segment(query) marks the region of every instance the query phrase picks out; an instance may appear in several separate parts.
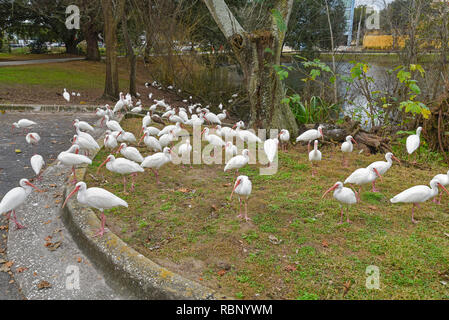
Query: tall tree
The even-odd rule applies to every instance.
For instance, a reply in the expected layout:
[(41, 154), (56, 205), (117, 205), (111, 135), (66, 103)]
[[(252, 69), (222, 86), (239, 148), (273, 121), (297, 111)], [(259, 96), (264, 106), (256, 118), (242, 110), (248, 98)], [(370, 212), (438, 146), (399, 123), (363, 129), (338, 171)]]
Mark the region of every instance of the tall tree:
[(104, 36), (106, 47), (106, 69), (105, 90), (103, 96), (105, 98), (116, 99), (119, 95), (119, 77), (118, 64), (117, 49), (118, 45), (117, 36), (117, 29), (122, 17), (125, 6), (125, 0), (101, 0), (102, 10), (103, 8), (104, 26)]
[(224, 0), (203, 0), (221, 31), (229, 43), (243, 71), (248, 95), (250, 102), (250, 126), (256, 128), (277, 129), (286, 128), (294, 135), (299, 131), (294, 115), (288, 105), (281, 103), (285, 95), (284, 86), (273, 66), (279, 64), (286, 31), (293, 5), (293, 0), (278, 0), (249, 2), (240, 10), (239, 15), (245, 26), (243, 27)]

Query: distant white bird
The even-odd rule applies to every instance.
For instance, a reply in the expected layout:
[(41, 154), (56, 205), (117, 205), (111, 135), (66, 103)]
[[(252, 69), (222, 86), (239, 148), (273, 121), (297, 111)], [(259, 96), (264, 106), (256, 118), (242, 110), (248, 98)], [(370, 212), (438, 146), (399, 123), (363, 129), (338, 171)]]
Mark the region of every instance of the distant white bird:
[(101, 212), (101, 226), (98, 232), (95, 236), (103, 236), (105, 232), (105, 227), (106, 219), (103, 211), (106, 209), (110, 209), (118, 206), (122, 206), (128, 208), (127, 202), (108, 191), (104, 189), (100, 188), (91, 188), (87, 189), (87, 185), (83, 182), (79, 182), (76, 186), (74, 190), (68, 195), (62, 207), (64, 208), (69, 200), (74, 194), (78, 192), (77, 201), (81, 204), (97, 209)]
[(225, 152), (225, 157), (226, 163), (228, 163), (230, 159), (237, 155), (238, 151), (237, 147), (235, 145), (234, 146), (232, 142), (228, 141), (227, 143), (226, 141)]
[(312, 150), (309, 154), (309, 161), (311, 162), (312, 166), (312, 176), (315, 176), (316, 172), (315, 168), (314, 167), (314, 163), (322, 160), (322, 155), (320, 151), (318, 149), (318, 140), (315, 140), (314, 145), (314, 150)]
[(225, 142), (218, 136), (213, 134), (210, 134), (210, 129), (206, 127), (202, 132), (202, 135), (204, 135), (204, 139), (208, 141), (211, 145), (219, 147), (223, 147), (225, 146)]
[(250, 194), (251, 196), (252, 188), (252, 184), (248, 177), (246, 176), (239, 176), (236, 181), (230, 198), (231, 202), (234, 193), (238, 194), (239, 198), (239, 213), (238, 218), (243, 218), (241, 211), (242, 198), (244, 198), (245, 206), (245, 215), (244, 217), (246, 221), (250, 221), (251, 220), (248, 216), (248, 201)]
[(127, 182), (126, 175), (131, 175), (132, 179), (131, 191), (134, 191), (134, 186), (135, 182), (134, 179), (138, 172), (145, 172), (138, 164), (133, 161), (124, 158), (120, 158), (116, 159), (113, 155), (109, 155), (105, 161), (101, 164), (97, 171), (97, 175), (100, 169), (105, 165), (108, 170), (112, 172), (117, 173), (123, 176), (124, 193), (127, 194), (126, 188)]
[[(372, 168), (376, 168), (381, 176), (382, 176), (391, 168), (392, 164), (392, 160), (394, 160), (400, 163), (400, 160), (394, 156), (391, 152), (388, 152), (385, 156), (386, 162), (382, 161), (377, 161), (372, 163), (367, 167), (368, 169)], [(374, 192), (378, 192), (378, 191), (375, 186), (376, 179), (371, 183), (373, 184), (372, 191)]]
[(218, 114), (217, 116), (220, 121), (222, 121), (226, 119), (228, 117), (230, 117), (229, 112), (228, 114), (227, 110), (223, 110), (222, 113)]
[[(183, 164), (185, 164), (186, 159), (187, 160), (189, 164), (192, 164), (191, 163), (190, 160), (191, 160), (190, 156), (193, 148), (192, 147), (190, 143), (190, 139), (188, 138), (187, 138), (185, 143), (181, 145), (178, 149), (178, 155), (182, 157), (183, 162), (182, 161), (182, 165), (184, 168)], [(191, 168), (193, 167), (190, 165), (190, 169)]]
[(65, 87), (64, 89), (63, 96), (66, 101), (69, 102), (70, 102), (70, 98), (71, 98), (69, 93), (67, 91)]
[(225, 140), (232, 139), (235, 137), (236, 133), (232, 128), (228, 127), (223, 127), (219, 125), (217, 125), (216, 128), (215, 133), (220, 136), (225, 138)]
[(24, 134), (25, 130), (30, 128), (37, 124), (38, 123), (33, 122), (33, 121), (26, 119), (22, 119), (17, 122), (14, 122), (12, 126), (12, 130), (15, 128), (22, 129), (22, 130)]
[(137, 140), (134, 134), (130, 132), (121, 131), (121, 134), (117, 139), (118, 142), (125, 142), (129, 144), (136, 143), (137, 141)]
[(170, 145), (174, 140), (175, 139), (174, 130), (173, 130), (168, 133), (163, 135), (159, 138), (159, 142), (162, 148), (164, 148)]
[(140, 153), (136, 148), (127, 146), (127, 144), (126, 143), (122, 143), (116, 153), (120, 153), (119, 152), (126, 158), (132, 161), (139, 163), (143, 162), (144, 159)]
[(382, 179), (382, 177), (376, 168), (372, 167), (370, 168), (361, 168), (356, 170), (345, 180), (345, 184), (349, 183), (351, 184), (355, 184), (359, 186), (359, 191), (357, 195), (360, 201), (361, 191), (361, 186), (365, 184), (372, 183), (378, 177)]
[(38, 144), (41, 139), (39, 135), (36, 133), (29, 133), (28, 135), (27, 133), (26, 139), (27, 143), (32, 145), (34, 146)]
[(283, 129), (280, 131), (279, 138), (282, 150), (287, 151), (287, 147), (290, 141), (290, 134), (288, 130), (284, 129)]
[(347, 211), (347, 222), (349, 223), (351, 222), (349, 218), (349, 206), (357, 203), (357, 199), (356, 195), (353, 190), (349, 189), (351, 188), (344, 187), (342, 182), (337, 182), (335, 185), (325, 192), (321, 199), (323, 199), (329, 192), (334, 191), (333, 197), (338, 201), (340, 202), (341, 209), (340, 221), (339, 224), (343, 224), (343, 207), (341, 204), (345, 204), (348, 206)]
[(26, 179), (21, 179), (19, 185), (21, 186), (12, 189), (5, 195), (0, 203), (0, 214), (7, 213), (7, 219), (10, 219), (12, 213), (13, 215), (13, 221), (15, 224), (17, 229), (21, 229), (26, 228), (18, 222), (16, 215), (15, 210), (19, 207), (24, 203), (31, 192), (33, 188), (40, 192), (43, 192)]
[(31, 166), (36, 175), (36, 179), (40, 180), (41, 178), (41, 173), (42, 169), (45, 165), (45, 162), (42, 156), (40, 155), (34, 155), (30, 160)]
[(229, 170), (236, 170), (236, 174), (238, 173), (239, 169), (240, 169), (247, 165), (249, 161), (249, 150), (245, 149), (244, 148), (241, 155), (238, 155), (231, 159), (229, 161), (226, 165), (224, 169), (224, 173), (225, 172)]
[[(415, 135), (411, 135), (407, 138), (406, 143), (406, 148), (409, 155), (413, 153), (419, 148), (420, 144), (420, 136), (422, 129), (422, 127), (418, 127)], [(416, 153), (415, 155), (415, 163), (416, 161)]]
[(124, 96), (122, 92), (120, 92), (119, 96), (120, 96), (119, 100), (114, 107), (113, 112), (114, 114), (119, 113), (124, 107), (125, 109), (126, 102)]
[(430, 183), (431, 189), (427, 186), (421, 185), (412, 187), (402, 192), (391, 199), (390, 200), (391, 203), (413, 203), (412, 212), (412, 223), (418, 223), (414, 218), (414, 210), (417, 205), (419, 209), (419, 203), (423, 203), (432, 198), (436, 197), (438, 194), (438, 187), (441, 187), (445, 192), (449, 194), (449, 191), (437, 180), (432, 180)]
[(264, 151), (269, 161), (269, 167), (270, 165), (270, 168), (273, 163), (278, 151), (279, 140), (276, 138), (272, 139), (267, 139), (264, 143)]
[(152, 123), (152, 120), (150, 112), (147, 112), (146, 116), (142, 119), (142, 126), (141, 135), (147, 127)]
[(105, 139), (104, 140), (104, 144), (105, 148), (110, 150), (114, 149), (118, 146), (117, 137), (121, 135), (122, 133), (122, 131), (121, 131), (116, 135), (115, 135), (110, 131), (108, 130), (106, 133)]
[(92, 164), (92, 160), (85, 156), (81, 155), (78, 154), (80, 147), (74, 143), (69, 150), (61, 152), (58, 156), (57, 159), (64, 165), (73, 167), (72, 168), (72, 174), (73, 176), (72, 183), (77, 183), (75, 168), (77, 165), (86, 164)]
[[(445, 186), (449, 185), (449, 172), (448, 170), (447, 174), (439, 174), (435, 176), (434, 177), (432, 180), (437, 180), (441, 185)], [(441, 204), (441, 200), (442, 194), (441, 192), (438, 202), (438, 204)], [(436, 198), (434, 198), (434, 202), (436, 202)]]
[(121, 131), (123, 130), (119, 123), (118, 122), (114, 120), (110, 120), (109, 116), (107, 115), (105, 116), (106, 124), (107, 128), (111, 130), (112, 131)]
[(141, 105), (136, 107), (131, 110), (132, 113), (141, 113), (143, 109)]
[(353, 146), (352, 142), (354, 142), (356, 145), (357, 143), (352, 136), (347, 136), (345, 140), (347, 140), (342, 144), (341, 148), (342, 154), (342, 160), (343, 166), (348, 167), (348, 161), (349, 160), (345, 159), (345, 153), (352, 153), (353, 151)]
[(204, 117), (207, 122), (211, 124), (217, 124), (221, 125), (222, 124), (221, 121), (218, 116), (211, 112), (207, 112)]
[(308, 152), (310, 152), (310, 143), (313, 141), (324, 137), (323, 134), (323, 128), (321, 125), (317, 128), (319, 129), (312, 129), (305, 132), (298, 137), (297, 136), (296, 142), (308, 142)]
[(149, 156), (142, 162), (141, 167), (144, 168), (149, 168), (154, 172), (156, 179), (158, 185), (160, 183), (158, 170), (164, 165), (172, 161), (172, 159), (171, 155), (172, 151), (169, 147), (165, 147), (163, 152), (154, 154), (155, 155)]
[(238, 124), (233, 127), (237, 129), (235, 129), (236, 136), (240, 138), (243, 141), (249, 143), (262, 143), (262, 141), (257, 135), (252, 132), (248, 130), (241, 130), (241, 128)]
[(151, 150), (155, 152), (160, 152), (162, 151), (162, 147), (158, 139), (157, 139), (150, 134), (150, 130), (146, 130), (140, 140), (138, 144), (139, 146), (141, 143), (143, 139), (145, 144), (150, 150)]
[(94, 132), (94, 128), (88, 123), (84, 121), (81, 121), (77, 119), (75, 119), (73, 123), (74, 125), (78, 125), (79, 129), (83, 131), (89, 131)]

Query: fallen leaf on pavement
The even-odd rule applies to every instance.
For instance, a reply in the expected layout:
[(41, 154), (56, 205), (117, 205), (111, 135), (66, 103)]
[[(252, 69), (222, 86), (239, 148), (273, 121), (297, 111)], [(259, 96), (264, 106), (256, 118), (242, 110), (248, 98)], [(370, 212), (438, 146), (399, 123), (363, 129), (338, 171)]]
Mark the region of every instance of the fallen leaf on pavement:
[(44, 280), (41, 281), (41, 282), (37, 284), (37, 288), (40, 290), (48, 288), (51, 288), (51, 284), (48, 282)]
[(17, 274), (18, 273), (21, 273), (29, 269), (24, 267), (20, 267), (16, 269)]

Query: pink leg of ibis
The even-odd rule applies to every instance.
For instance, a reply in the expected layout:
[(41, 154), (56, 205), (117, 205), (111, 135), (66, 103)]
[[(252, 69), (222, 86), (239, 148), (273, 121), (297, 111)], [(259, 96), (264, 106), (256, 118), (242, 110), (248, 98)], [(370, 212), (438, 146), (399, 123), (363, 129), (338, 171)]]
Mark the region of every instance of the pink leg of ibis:
[(245, 219), (247, 222), (252, 220), (252, 219), (248, 217), (248, 205), (247, 201), (249, 200), (246, 200), (245, 203)]
[(419, 208), (419, 205), (414, 203), (412, 209), (412, 223), (416, 224), (419, 222), (415, 220), (414, 217), (415, 206), (418, 206)]
[(238, 214), (237, 218), (242, 218), (243, 217), (241, 211), (241, 200), (239, 196), (239, 216)]
[(347, 223), (352, 223), (352, 222), (349, 218), (349, 208), (347, 208)]
[(26, 227), (20, 224), (17, 220), (16, 214), (14, 209), (13, 211), (13, 221), (16, 225), (16, 229), (22, 229), (26, 228)]
[(126, 176), (123, 176), (123, 181), (124, 191), (123, 189), (124, 194), (127, 194), (126, 187), (127, 183)]
[(101, 226), (97, 233), (93, 236), (96, 237), (103, 237), (105, 232), (105, 226), (106, 218), (102, 210), (101, 215)]
[(374, 180), (372, 183), (372, 192), (379, 192), (378, 188), (377, 190), (375, 186), (376, 181)]
[(343, 213), (343, 207), (341, 207), (340, 222), (337, 224), (341, 225), (343, 222), (343, 215), (344, 211)]

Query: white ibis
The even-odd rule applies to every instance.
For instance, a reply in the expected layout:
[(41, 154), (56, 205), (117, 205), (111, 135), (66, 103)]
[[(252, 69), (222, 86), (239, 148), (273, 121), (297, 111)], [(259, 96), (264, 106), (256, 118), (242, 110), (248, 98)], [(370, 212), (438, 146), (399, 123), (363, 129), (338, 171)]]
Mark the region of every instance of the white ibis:
[(158, 128), (154, 127), (146, 127), (144, 131), (146, 131), (147, 132), (149, 136), (158, 136), (160, 132), (160, 130)]
[(323, 199), (329, 192), (334, 191), (333, 196), (336, 200), (340, 202), (341, 210), (340, 220), (339, 224), (343, 224), (343, 215), (344, 215), (342, 203), (348, 206), (347, 209), (347, 222), (351, 224), (351, 222), (349, 218), (349, 206), (353, 204), (357, 203), (357, 197), (353, 190), (349, 188), (345, 187), (344, 187), (342, 182), (337, 182), (335, 185), (325, 192), (321, 199)]
[(235, 137), (236, 133), (232, 128), (228, 127), (223, 127), (217, 124), (215, 132), (217, 135), (225, 138), (225, 140), (229, 139), (233, 139)]
[(26, 119), (22, 119), (17, 122), (14, 122), (12, 126), (12, 130), (15, 128), (22, 129), (22, 133), (25, 133), (25, 130), (30, 128), (37, 124), (36, 123), (30, 120)]
[(150, 112), (147, 112), (147, 114), (142, 120), (142, 127), (141, 134), (143, 133), (152, 122), (152, 118), (151, 117)]
[[(120, 92), (120, 98), (118, 102), (116, 104), (113, 110), (113, 112), (114, 114), (121, 111), (125, 106), (126, 102), (124, 98), (124, 96), (122, 92)], [(116, 130), (111, 129), (111, 130), (116, 131)]]
[[(447, 174), (439, 174), (435, 176), (432, 180), (437, 180), (441, 185), (445, 186), (449, 185), (449, 172), (448, 170)], [(441, 200), (442, 194), (441, 192), (438, 202), (438, 204), (441, 204)], [(434, 202), (436, 202), (436, 198), (434, 198)]]
[(271, 168), (272, 163), (273, 163), (278, 151), (279, 140), (276, 138), (272, 139), (267, 139), (264, 143), (264, 151), (269, 161), (269, 165)]
[(436, 197), (438, 194), (438, 187), (441, 187), (445, 192), (449, 194), (449, 191), (437, 180), (432, 180), (430, 183), (431, 188), (424, 185), (420, 185), (412, 187), (400, 193), (391, 199), (390, 200), (391, 203), (413, 203), (412, 212), (412, 223), (418, 223), (414, 218), (414, 214), (415, 206), (419, 207), (419, 203), (423, 203), (432, 198)]
[(128, 208), (127, 202), (108, 191), (104, 189), (100, 188), (91, 188), (87, 189), (87, 185), (83, 182), (78, 182), (75, 188), (67, 197), (62, 207), (64, 208), (69, 200), (74, 194), (78, 192), (77, 199), (79, 203), (96, 209), (101, 212), (101, 226), (98, 232), (95, 236), (103, 236), (105, 232), (105, 228), (106, 218), (103, 211), (106, 209), (110, 209), (118, 206), (122, 206)]
[(88, 123), (84, 121), (80, 121), (79, 119), (75, 119), (73, 123), (75, 124), (73, 125), (78, 125), (79, 129), (82, 131), (89, 131), (94, 132), (94, 128)]
[(40, 178), (42, 169), (45, 165), (45, 162), (42, 156), (40, 155), (33, 155), (30, 160), (31, 166), (36, 175), (36, 177), (38, 180), (42, 179)]
[(239, 176), (236, 181), (230, 198), (231, 202), (234, 193), (238, 194), (239, 198), (239, 214), (236, 218), (243, 218), (243, 216), (241, 212), (242, 198), (244, 198), (245, 206), (245, 215), (244, 217), (246, 221), (250, 221), (251, 220), (248, 216), (248, 200), (250, 195), (252, 191), (252, 184), (248, 177), (246, 176)]
[[(422, 127), (418, 127), (415, 135), (411, 135), (407, 137), (406, 144), (406, 148), (409, 155), (410, 155), (416, 151), (419, 148), (420, 144), (420, 136), (422, 129)], [(416, 152), (415, 154), (415, 163), (416, 161)]]
[(220, 121), (222, 121), (226, 119), (228, 117), (230, 117), (229, 112), (228, 114), (227, 110), (223, 110), (222, 113), (218, 114), (217, 116)]
[(106, 149), (112, 150), (116, 148), (118, 146), (117, 137), (121, 135), (122, 133), (122, 131), (117, 133), (115, 136), (109, 129), (106, 133), (104, 140), (104, 145)]
[(106, 159), (100, 166), (97, 171), (97, 175), (101, 168), (106, 165), (107, 170), (119, 174), (123, 176), (124, 193), (127, 194), (126, 188), (127, 184), (126, 175), (131, 175), (132, 179), (131, 191), (134, 191), (135, 177), (139, 172), (145, 172), (138, 164), (133, 161), (123, 158), (118, 158), (116, 159), (113, 155), (109, 155)]
[(162, 147), (158, 139), (157, 139), (151, 135), (150, 136), (149, 130), (146, 130), (140, 140), (138, 145), (140, 145), (143, 139), (145, 144), (150, 150), (151, 150), (155, 152), (160, 152), (162, 151)]
[(318, 149), (318, 140), (315, 140), (314, 145), (314, 150), (312, 150), (309, 154), (309, 161), (311, 162), (312, 166), (312, 176), (315, 176), (316, 172), (315, 168), (314, 167), (314, 163), (322, 160), (322, 154)]
[(240, 169), (247, 165), (249, 161), (249, 150), (245, 149), (244, 148), (241, 155), (238, 155), (229, 160), (224, 169), (224, 173), (225, 172), (229, 170), (236, 170), (236, 174), (238, 173), (239, 169)]
[(317, 128), (319, 129), (312, 129), (305, 132), (298, 137), (297, 136), (296, 142), (308, 142), (308, 152), (310, 152), (310, 143), (313, 141), (324, 137), (323, 132), (323, 128), (321, 125)]
[(67, 102), (70, 102), (70, 97), (71, 99), (69, 92), (67, 92), (66, 88), (64, 88), (63, 97)]
[(279, 138), (282, 150), (286, 151), (290, 140), (290, 134), (288, 130), (284, 129), (283, 129), (280, 131)]
[(122, 143), (123, 142), (131, 144), (132, 143), (136, 143), (137, 141), (137, 140), (134, 134), (130, 132), (122, 131), (121, 130), (121, 135), (117, 137), (117, 141)]
[(74, 135), (73, 140), (72, 139), (73, 144), (77, 144), (80, 148), (82, 150), (85, 152), (85, 155), (89, 156), (91, 151), (93, 151), (93, 152), (98, 149), (96, 145), (92, 144), (92, 141), (91, 141), (85, 138), (87, 137), (82, 136)]
[(81, 138), (81, 137), (85, 139), (91, 145), (93, 150), (100, 149), (100, 147), (97, 142), (89, 133), (83, 132), (80, 129), (79, 125), (76, 122), (74, 125), (76, 130), (76, 134)]
[(136, 148), (127, 146), (127, 144), (126, 143), (122, 143), (116, 153), (120, 153), (119, 152), (126, 158), (132, 161), (139, 163), (143, 162), (144, 159), (140, 153)]
[(351, 136), (347, 136), (345, 140), (347, 140), (342, 144), (341, 148), (342, 154), (342, 162), (345, 167), (348, 167), (348, 161), (349, 160), (345, 159), (345, 154), (348, 153), (352, 153), (353, 151), (353, 141), (356, 145), (357, 143), (353, 137)]
[(34, 133), (28, 133), (26, 137), (26, 141), (27, 143), (32, 145), (34, 149), (37, 144), (38, 144), (41, 139), (39, 135), (40, 134)]
[(175, 124), (177, 125), (169, 125), (164, 127), (158, 134), (159, 138), (160, 137), (171, 132), (172, 131), (177, 130), (181, 130), (180, 123)]
[(237, 147), (235, 145), (234, 146), (232, 142), (228, 141), (225, 146), (225, 155), (226, 163), (227, 163), (229, 158), (229, 160), (231, 159), (235, 156), (237, 155), (238, 151)]
[(76, 178), (75, 167), (78, 165), (84, 164), (88, 164), (88, 165), (92, 164), (92, 160), (85, 156), (81, 155), (78, 154), (80, 147), (76, 144), (75, 144), (71, 146), (69, 150), (61, 152), (58, 156), (57, 158), (63, 165), (70, 166), (72, 167), (72, 171), (73, 177), (72, 183), (76, 184), (77, 180)]
[(225, 146), (225, 142), (219, 136), (212, 134), (210, 134), (210, 129), (206, 127), (206, 128), (203, 129), (202, 134), (205, 140), (209, 142), (209, 144), (213, 145), (214, 146), (221, 147)]
[(168, 133), (163, 135), (159, 138), (159, 144), (160, 144), (162, 148), (164, 148), (168, 146), (174, 141), (175, 137), (174, 130), (173, 130)]
[(256, 135), (252, 132), (248, 130), (241, 130), (241, 125), (237, 125), (240, 123), (241, 124), (244, 122), (240, 122), (234, 126), (236, 134), (236, 136), (240, 138), (242, 141), (246, 141), (248, 143), (262, 143), (262, 140)]
[(142, 168), (150, 168), (154, 173), (156, 178), (157, 184), (160, 184), (158, 170), (164, 165), (172, 161), (171, 155), (172, 151), (169, 147), (165, 147), (163, 151), (164, 152), (157, 153), (153, 155), (149, 156), (145, 158), (141, 165)]
[(204, 117), (207, 122), (211, 124), (216, 124), (220, 125), (222, 124), (221, 121), (218, 116), (211, 112), (207, 110), (208, 111), (205, 115)]
[(107, 128), (111, 130), (112, 131), (123, 131), (122, 127), (120, 125), (117, 121), (114, 120), (110, 120), (109, 116), (107, 115), (105, 116), (106, 124)]
[[(190, 139), (188, 138), (187, 138), (185, 143), (181, 145), (178, 149), (178, 155), (182, 157), (184, 161), (184, 159), (188, 159), (189, 163), (190, 163), (190, 156), (193, 148), (192, 147), (190, 143)], [(190, 167), (191, 168), (192, 168), (191, 164)]]
[(361, 168), (356, 170), (345, 180), (345, 184), (349, 183), (351, 184), (355, 184), (359, 186), (359, 192), (357, 195), (359, 198), (360, 201), (361, 193), (361, 186), (365, 184), (372, 183), (378, 176), (382, 181), (382, 176), (381, 176), (376, 168), (372, 167), (370, 168)]
[(142, 112), (143, 109), (141, 105), (137, 106), (132, 109), (131, 108), (131, 113), (138, 113), (138, 114)]
[[(392, 160), (394, 160), (400, 163), (400, 160), (394, 156), (391, 152), (388, 152), (385, 156), (386, 162), (384, 161), (377, 161), (372, 163), (367, 167), (368, 169), (372, 168), (376, 168), (380, 175), (382, 176), (391, 168), (392, 164)], [(372, 191), (374, 192), (378, 192), (378, 191), (375, 186), (376, 179), (372, 183)]]
[(178, 116), (184, 120), (181, 122), (185, 124), (188, 120), (189, 120), (188, 115), (185, 109), (183, 108), (179, 108)]
[(7, 219), (10, 219), (11, 213), (13, 214), (13, 220), (17, 228), (17, 229), (21, 229), (26, 228), (18, 222), (15, 211), (17, 208), (23, 204), (31, 192), (33, 188), (40, 192), (43, 192), (26, 179), (21, 179), (19, 185), (21, 186), (12, 189), (5, 195), (0, 203), (0, 214), (7, 213)]

